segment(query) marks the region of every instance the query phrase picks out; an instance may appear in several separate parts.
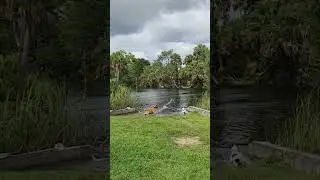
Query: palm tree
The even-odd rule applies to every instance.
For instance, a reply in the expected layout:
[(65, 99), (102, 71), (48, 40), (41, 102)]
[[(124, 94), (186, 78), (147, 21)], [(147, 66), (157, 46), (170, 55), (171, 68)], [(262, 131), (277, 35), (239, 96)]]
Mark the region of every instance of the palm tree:
[(114, 74), (117, 82), (118, 81), (120, 80), (120, 73), (123, 68), (125, 61), (126, 56), (126, 52), (123, 50), (122, 50), (112, 53), (110, 58), (111, 60), (111, 70), (114, 71)]
[(19, 59), (20, 63), (18, 63), (19, 67), (19, 76), (18, 81), (19, 91), (23, 90), (24, 82), (25, 78), (28, 73), (28, 58), (30, 51), (31, 44), (33, 40), (33, 36), (37, 30), (38, 25), (49, 24), (53, 19), (53, 11), (55, 8), (55, 4), (59, 4), (60, 0), (27, 0), (29, 1), (21, 0), (2, 0), (0, 3), (0, 13), (11, 22), (14, 33), (15, 38), (18, 51)]

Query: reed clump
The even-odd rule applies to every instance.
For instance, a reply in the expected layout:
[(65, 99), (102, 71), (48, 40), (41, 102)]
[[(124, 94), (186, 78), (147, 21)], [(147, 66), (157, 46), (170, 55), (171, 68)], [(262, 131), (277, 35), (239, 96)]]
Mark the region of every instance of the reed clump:
[(114, 83), (111, 83), (110, 94), (110, 109), (114, 110), (117, 109), (122, 109), (128, 107), (133, 107), (137, 106), (137, 99), (134, 95), (129, 88), (123, 85)]
[(27, 78), (25, 88), (21, 96), (13, 99), (11, 98), (18, 94), (13, 91), (7, 90), (1, 92), (6, 92), (4, 99), (0, 101), (0, 152), (16, 152), (18, 153), (32, 151), (52, 147), (58, 142), (66, 144), (83, 144), (85, 140), (88, 141), (88, 132), (91, 131), (89, 127), (85, 125), (85, 116), (77, 114), (73, 112), (67, 102), (68, 98), (65, 88), (52, 80), (34, 75), (31, 75)]
[(292, 118), (285, 122), (281, 132), (277, 140), (279, 144), (296, 149), (296, 150), (308, 152), (313, 153), (320, 153), (320, 138), (319, 140), (320, 134), (320, 89), (313, 89), (305, 96), (299, 97), (293, 118)]

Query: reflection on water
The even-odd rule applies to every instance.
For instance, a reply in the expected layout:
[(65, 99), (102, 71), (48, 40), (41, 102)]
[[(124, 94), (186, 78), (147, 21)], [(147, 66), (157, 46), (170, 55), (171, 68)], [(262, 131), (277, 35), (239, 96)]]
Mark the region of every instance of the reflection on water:
[(275, 128), (280, 126), (282, 122), (293, 114), (292, 112), (295, 101), (296, 93), (291, 90), (279, 91), (281, 90), (275, 90), (268, 88), (250, 87), (252, 88), (224, 88), (216, 89), (214, 94), (215, 104), (215, 109), (214, 116), (211, 121), (211, 137), (212, 147), (215, 148), (229, 146), (232, 144), (246, 144), (253, 140), (265, 140), (267, 139), (272, 142), (277, 135), (278, 129)]
[(167, 103), (172, 99), (174, 99), (175, 103), (178, 107), (185, 106), (195, 105), (195, 104), (202, 94), (201, 91), (194, 89), (143, 89), (138, 92), (134, 92), (133, 94), (137, 96), (139, 103), (144, 104), (154, 104), (163, 105)]

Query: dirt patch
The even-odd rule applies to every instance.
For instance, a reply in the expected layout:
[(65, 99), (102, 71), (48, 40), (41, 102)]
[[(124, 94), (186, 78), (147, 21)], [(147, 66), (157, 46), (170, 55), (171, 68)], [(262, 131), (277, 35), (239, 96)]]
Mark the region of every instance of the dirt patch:
[(194, 137), (180, 137), (174, 138), (174, 142), (180, 147), (193, 146), (198, 145), (203, 143), (200, 141), (200, 137), (196, 136)]

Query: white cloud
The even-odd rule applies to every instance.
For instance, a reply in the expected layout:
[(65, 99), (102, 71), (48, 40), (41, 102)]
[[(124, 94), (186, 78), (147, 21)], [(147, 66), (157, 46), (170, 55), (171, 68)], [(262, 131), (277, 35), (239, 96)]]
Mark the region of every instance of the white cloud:
[(188, 9), (177, 11), (173, 11), (161, 10), (159, 14), (151, 19), (146, 21), (139, 31), (131, 34), (123, 34), (112, 36), (110, 40), (111, 52), (113, 52), (122, 49), (129, 51), (139, 57), (143, 57), (151, 60), (155, 59), (158, 53), (164, 50), (175, 49), (173, 50), (183, 56), (193, 52), (192, 50), (196, 44), (201, 43), (209, 45), (210, 39), (210, 8), (208, 0), (204, 1), (194, 1), (195, 5)]
[(134, 51), (130, 52), (134, 55), (136, 56), (134, 57), (141, 58), (147, 59), (147, 57), (144, 52)]

